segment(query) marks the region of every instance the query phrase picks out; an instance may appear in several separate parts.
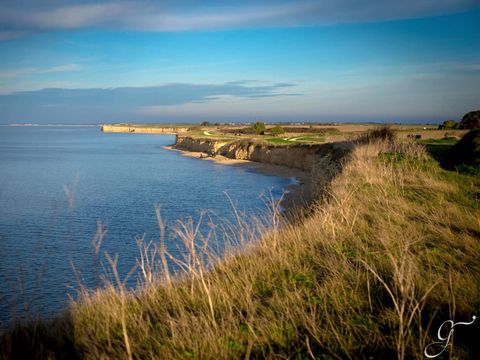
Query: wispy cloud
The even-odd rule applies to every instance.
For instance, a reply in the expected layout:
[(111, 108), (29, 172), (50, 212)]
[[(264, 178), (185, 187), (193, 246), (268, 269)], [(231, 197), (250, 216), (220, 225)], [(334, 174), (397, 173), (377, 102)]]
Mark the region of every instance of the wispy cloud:
[(347, 0), (285, 0), (281, 1), (261, 0), (246, 0), (241, 2), (213, 1), (196, 2), (192, 0), (183, 1), (178, 3), (169, 1), (155, 2), (146, 1), (132, 2), (127, 1), (91, 3), (73, 1), (65, 2), (52, 1), (42, 2), (27, 0), (16, 2), (10, 0), (5, 3), (0, 14), (0, 27), (6, 29), (0, 36), (0, 40), (13, 38), (22, 31), (57, 30), (85, 28), (100, 28), (158, 32), (227, 29), (253, 27), (323, 25), (329, 24), (389, 20), (432, 16), (467, 10), (479, 6), (478, 0), (414, 0), (396, 1), (374, 0), (369, 1)]
[(296, 95), (291, 90), (295, 84), (284, 83), (250, 86), (237, 84), (225, 83), (223, 84), (169, 84), (151, 87), (127, 87), (104, 89), (100, 88), (80, 89), (51, 88), (34, 91), (24, 91), (0, 95), (0, 111), (2, 115), (1, 122), (13, 122), (28, 118), (40, 122), (54, 119), (69, 119), (69, 121), (88, 122), (97, 122), (106, 121), (105, 118), (124, 118), (138, 113), (139, 109), (146, 110), (166, 106), (202, 103), (209, 103), (224, 97), (229, 97), (239, 99), (261, 100), (267, 97), (274, 98)]
[(72, 72), (81, 70), (82, 68), (80, 65), (72, 63), (73, 64), (68, 64), (55, 66), (47, 68), (37, 68), (33, 67), (3, 70), (0, 71), (0, 78), (14, 78), (22, 76), (34, 75), (41, 74), (55, 73)]
[[(245, 98), (255, 98), (299, 95), (284, 90), (296, 86), (292, 83), (279, 83), (264, 85), (250, 86), (234, 83), (225, 83), (223, 84), (170, 84), (148, 87), (133, 87), (78, 89), (72, 89), (52, 88), (33, 91), (22, 91), (0, 96), (0, 103), (14, 103), (18, 101), (28, 100), (29, 104), (42, 105), (49, 103), (72, 105), (87, 105), (93, 102), (104, 105), (113, 104), (128, 104), (132, 106), (175, 105), (193, 102), (206, 102), (214, 100), (220, 96), (229, 96)], [(42, 71), (52, 71), (54, 68)]]

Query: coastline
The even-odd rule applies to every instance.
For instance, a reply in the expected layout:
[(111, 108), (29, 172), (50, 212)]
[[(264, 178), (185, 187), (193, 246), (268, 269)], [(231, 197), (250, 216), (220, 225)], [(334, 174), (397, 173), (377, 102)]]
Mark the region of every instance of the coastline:
[(311, 183), (311, 177), (309, 172), (298, 169), (285, 166), (257, 162), (249, 160), (237, 159), (233, 159), (220, 155), (213, 157), (208, 156), (203, 152), (192, 151), (176, 148), (175, 145), (162, 146), (163, 149), (177, 151), (183, 156), (210, 161), (223, 165), (241, 167), (245, 167), (252, 171), (267, 175), (280, 177), (293, 180), (286, 188), (283, 199), (281, 201), (281, 205), (284, 210), (290, 212), (304, 207), (312, 198), (310, 189)]

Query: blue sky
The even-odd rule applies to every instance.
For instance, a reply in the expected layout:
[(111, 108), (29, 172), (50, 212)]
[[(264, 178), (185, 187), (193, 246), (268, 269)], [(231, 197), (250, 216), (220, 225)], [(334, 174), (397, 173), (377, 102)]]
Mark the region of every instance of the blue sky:
[(465, 113), (480, 107), (480, 1), (461, 0), (371, 1), (346, 0), (298, 1), (207, 1), (195, 2), (186, 0), (120, 2), (0, 0), (0, 123), (199, 122), (204, 120), (217, 121), (336, 121), (439, 122), (448, 118), (459, 119)]

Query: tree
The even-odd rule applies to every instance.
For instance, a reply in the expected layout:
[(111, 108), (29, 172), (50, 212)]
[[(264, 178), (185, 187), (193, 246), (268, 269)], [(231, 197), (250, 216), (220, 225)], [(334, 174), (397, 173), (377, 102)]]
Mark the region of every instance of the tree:
[(439, 129), (442, 130), (447, 130), (454, 129), (458, 127), (458, 124), (453, 120), (447, 120), (442, 123), (444, 124), (439, 125)]
[(201, 126), (212, 126), (212, 124), (208, 121), (203, 121), (201, 124)]
[(285, 129), (284, 131), (283, 127), (276, 125), (278, 126), (273, 127), (270, 131), (271, 131), (272, 135), (279, 135), (285, 133)]
[(472, 111), (464, 115), (459, 125), (460, 130), (461, 129), (476, 129), (480, 128), (480, 110), (475, 110), (477, 111)]
[(265, 123), (263, 122), (257, 121), (252, 127), (253, 132), (258, 135), (263, 135), (265, 131)]

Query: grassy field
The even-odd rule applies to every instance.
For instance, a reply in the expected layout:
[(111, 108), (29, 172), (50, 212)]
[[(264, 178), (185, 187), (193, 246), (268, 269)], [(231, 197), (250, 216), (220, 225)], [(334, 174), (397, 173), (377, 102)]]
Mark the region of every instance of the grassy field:
[[(290, 145), (298, 143), (318, 144), (328, 142), (350, 140), (369, 130), (374, 129), (378, 125), (362, 124), (344, 124), (340, 125), (288, 125), (283, 126), (285, 132), (274, 137), (269, 131), (275, 126), (267, 125), (265, 135), (258, 135), (248, 132), (249, 125), (194, 126), (190, 126), (187, 132), (182, 133), (182, 136), (188, 136), (205, 140), (224, 141), (237, 141), (237, 140), (262, 143), (267, 143), (279, 145)], [(467, 132), (464, 130), (450, 130), (447, 132), (440, 130), (433, 126), (415, 125), (392, 125), (391, 129), (396, 132), (399, 139), (406, 139), (412, 135), (419, 135), (424, 139), (440, 139), (448, 137), (459, 139)]]
[(458, 138), (454, 137), (445, 137), (441, 139), (424, 139), (419, 142), (425, 145), (428, 152), (437, 160), (441, 161), (444, 154), (454, 145), (458, 142)]
[[(241, 252), (232, 250), (220, 261), (208, 248), (208, 237), (195, 233), (196, 224), (186, 224), (177, 231), (190, 253), (185, 258), (173, 259), (185, 270), (174, 277), (165, 265), (168, 256), (159, 242), (152, 253), (143, 245), (140, 257), (145, 278), (141, 289), (135, 292), (126, 291), (120, 278), (113, 276), (112, 285), (92, 293), (85, 292), (66, 314), (54, 321), (18, 325), (0, 339), (0, 356), (16, 358), (153, 358), (178, 359), (289, 358), (299, 359), (422, 358), (425, 346), (434, 340), (439, 325), (446, 320), (470, 321), (472, 316), (480, 313), (480, 246), (479, 177), (442, 169), (421, 144), (410, 142), (373, 142), (358, 144), (342, 165), (329, 164), (337, 174), (324, 190), (322, 198), (300, 217), (287, 224), (274, 206), (270, 215), (274, 227), (266, 228), (260, 224), (253, 228), (239, 218), (239, 226), (234, 233), (224, 231), (226, 240), (243, 244)], [(478, 332), (466, 330), (454, 338), (444, 357), (463, 359), (479, 357)], [(110, 263), (113, 275), (117, 266), (113, 258)], [(253, 240), (258, 234), (262, 234), (259, 242)]]

